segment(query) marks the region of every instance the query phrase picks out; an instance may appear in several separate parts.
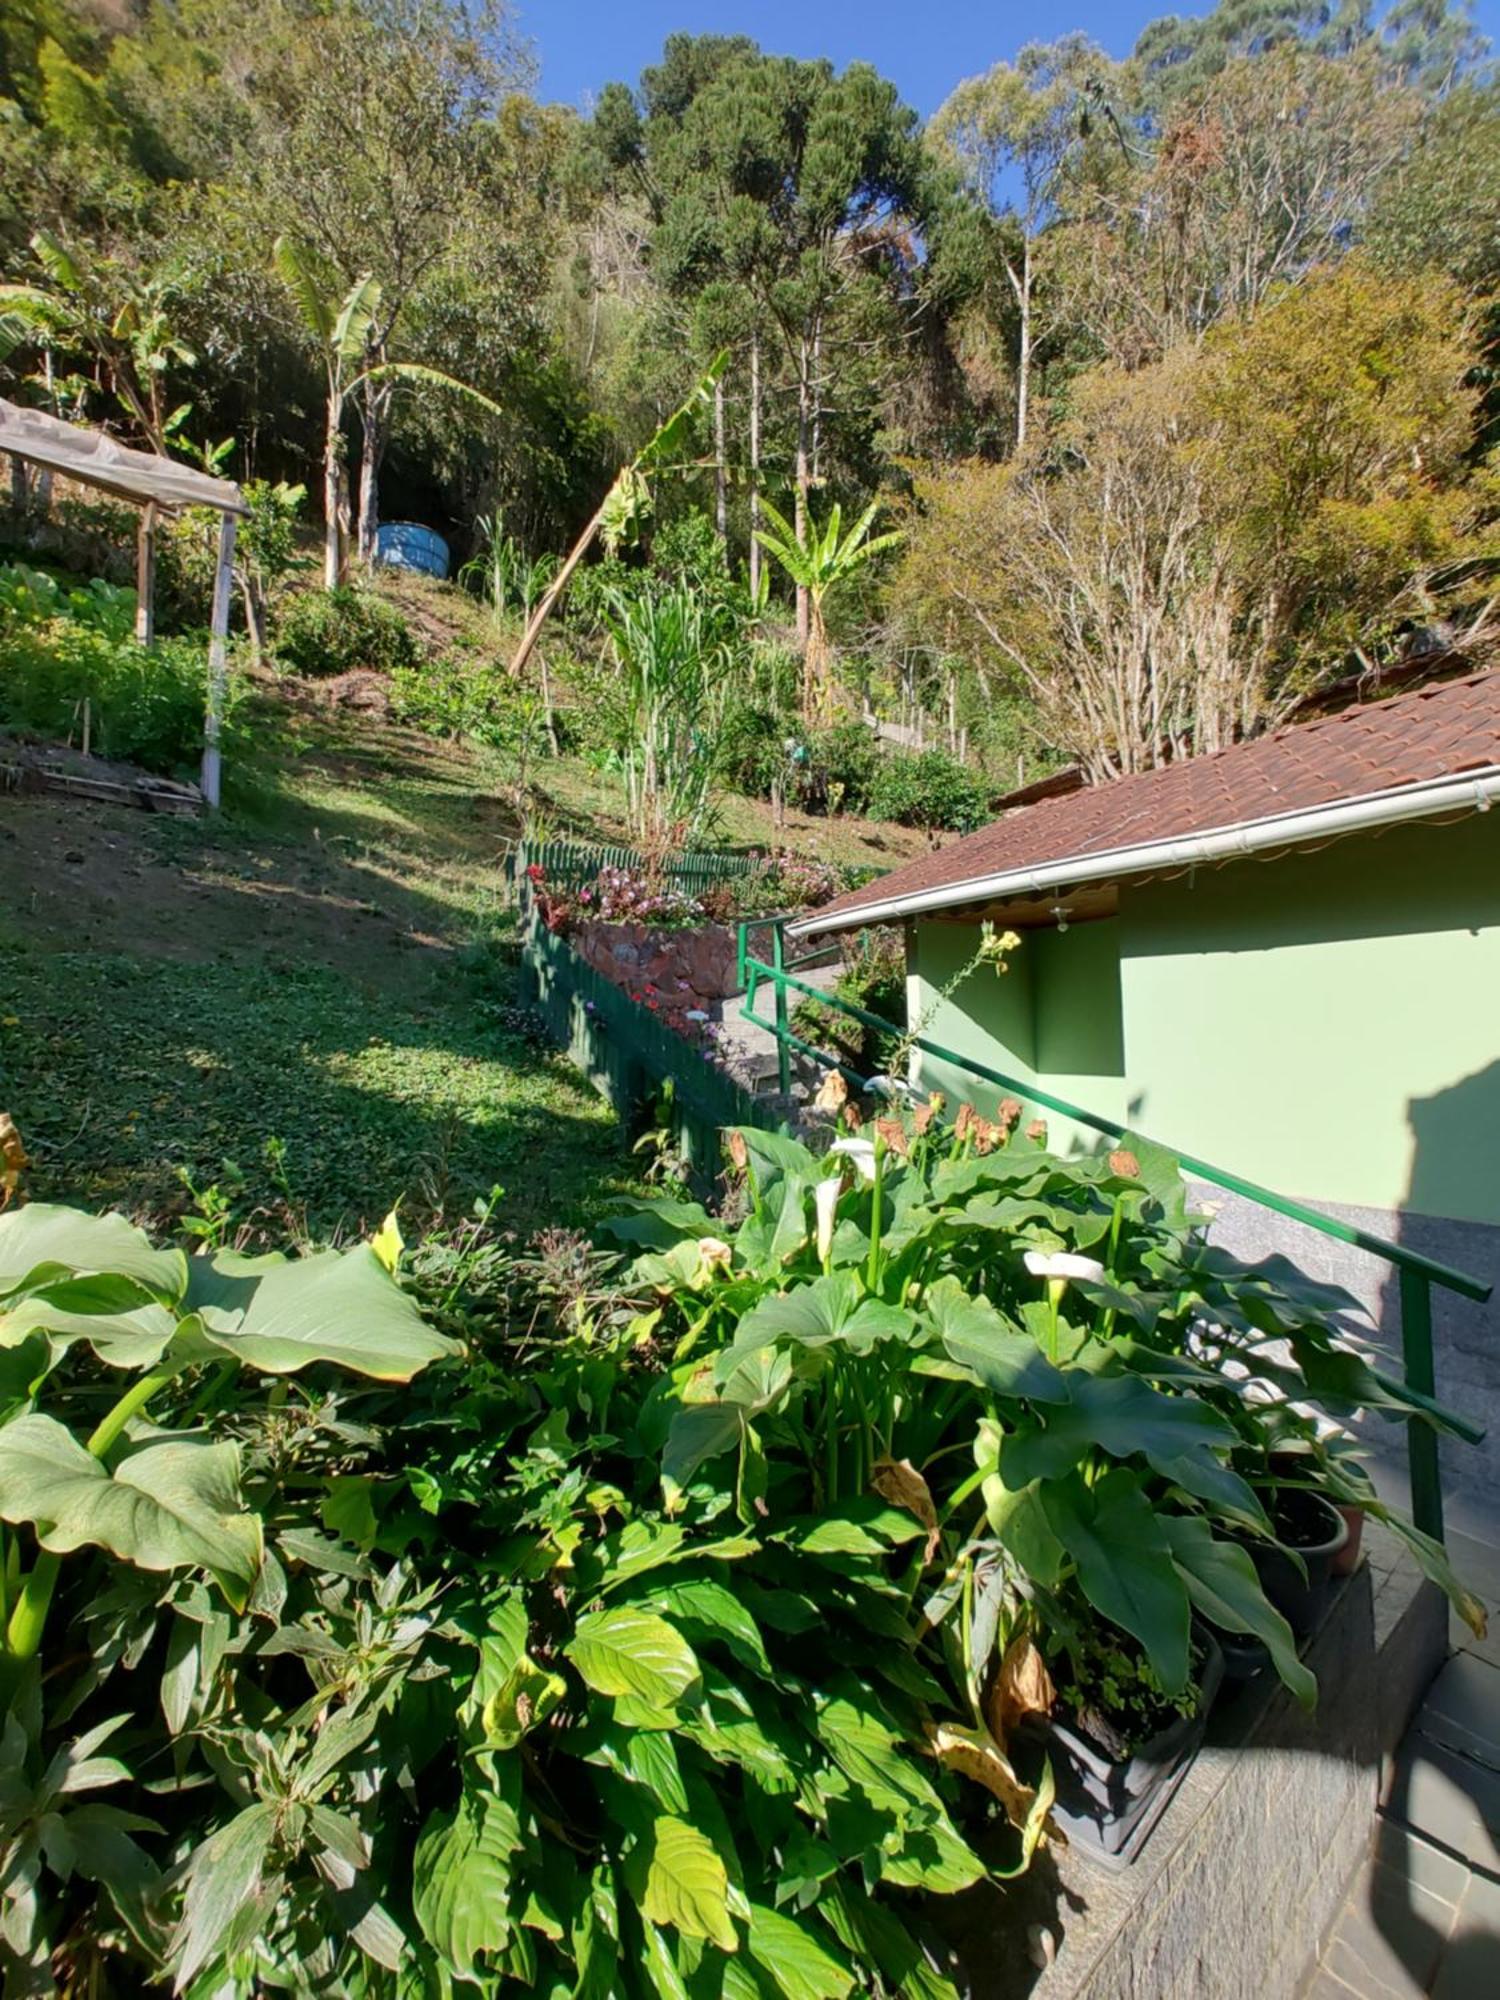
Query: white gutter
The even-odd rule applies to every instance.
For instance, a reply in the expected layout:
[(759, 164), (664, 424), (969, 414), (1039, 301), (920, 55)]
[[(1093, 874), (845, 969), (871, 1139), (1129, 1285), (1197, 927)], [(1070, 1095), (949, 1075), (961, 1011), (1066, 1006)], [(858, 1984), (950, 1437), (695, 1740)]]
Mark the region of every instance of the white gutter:
[(1004, 871), (863, 904), (831, 918), (817, 911), (786, 927), (788, 936), (799, 937), (879, 923), (1017, 895), (1037, 894), (1120, 877), (1212, 864), (1308, 840), (1390, 825), (1465, 808), (1485, 812), (1500, 795), (1500, 765), (1492, 764), (1478, 770), (1236, 824), (1197, 835), (1156, 840), (1025, 868)]

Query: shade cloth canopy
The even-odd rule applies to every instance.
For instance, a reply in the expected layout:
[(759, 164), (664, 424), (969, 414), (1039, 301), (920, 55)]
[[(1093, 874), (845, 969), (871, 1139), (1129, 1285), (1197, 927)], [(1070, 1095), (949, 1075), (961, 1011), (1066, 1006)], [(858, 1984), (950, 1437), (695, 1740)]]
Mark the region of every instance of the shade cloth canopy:
[(76, 425), (0, 398), (0, 451), (141, 505), (153, 504), (158, 510), (172, 512), (191, 506), (206, 506), (228, 516), (243, 517), (248, 513), (238, 485), (157, 455), (130, 448), (97, 428)]

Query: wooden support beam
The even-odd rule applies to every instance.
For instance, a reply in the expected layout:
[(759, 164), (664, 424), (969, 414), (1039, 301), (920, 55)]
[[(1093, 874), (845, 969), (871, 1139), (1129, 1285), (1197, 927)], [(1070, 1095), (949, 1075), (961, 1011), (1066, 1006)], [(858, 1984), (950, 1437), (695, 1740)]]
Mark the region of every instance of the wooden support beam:
[(154, 503), (147, 503), (142, 510), (138, 527), (137, 564), (137, 600), (135, 620), (135, 636), (138, 643), (149, 647), (154, 641), (154, 593), (156, 566), (156, 534), (157, 512)]
[(209, 806), (216, 809), (220, 803), (221, 781), (220, 732), (227, 688), (227, 642), (237, 521), (233, 514), (222, 514), (212, 605), (202, 777), (202, 791)]

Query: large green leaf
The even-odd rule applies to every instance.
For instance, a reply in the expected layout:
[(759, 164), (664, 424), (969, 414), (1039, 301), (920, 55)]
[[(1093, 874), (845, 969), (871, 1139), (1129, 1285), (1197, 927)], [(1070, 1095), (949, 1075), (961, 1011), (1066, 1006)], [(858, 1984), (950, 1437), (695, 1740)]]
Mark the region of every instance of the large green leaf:
[(63, 1206), (34, 1203), (0, 1216), (0, 1297), (63, 1278), (100, 1274), (129, 1279), (155, 1298), (171, 1304), (181, 1298), (187, 1282), (188, 1261), (179, 1249), (155, 1250), (144, 1233), (117, 1214), (92, 1215)]
[(636, 1696), (657, 1709), (670, 1709), (700, 1682), (700, 1669), (695, 1655), (683, 1636), (663, 1618), (625, 1605), (585, 1615), (564, 1650), (590, 1687), (602, 1694), (615, 1697)]
[(643, 1915), (654, 1923), (674, 1928), (685, 1935), (706, 1939), (728, 1953), (737, 1950), (739, 1939), (728, 1909), (728, 1878), (724, 1862), (708, 1837), (689, 1822), (665, 1814), (655, 1820), (643, 1856), (645, 1874), (638, 1898)]
[(342, 1252), (330, 1250), (303, 1259), (247, 1258), (226, 1252), (190, 1263), (187, 1305), (197, 1313), (205, 1340), (252, 1368), (287, 1375), (321, 1360), (382, 1381), (406, 1381), (434, 1360), (457, 1351), (456, 1344), (429, 1327), (368, 1244)]
[(751, 1353), (785, 1339), (813, 1349), (838, 1341), (857, 1353), (867, 1353), (880, 1340), (909, 1337), (916, 1316), (905, 1310), (862, 1295), (859, 1281), (851, 1271), (839, 1271), (788, 1291), (763, 1297), (741, 1321), (733, 1345), (718, 1358), (715, 1374), (721, 1384), (727, 1381)]
[(1051, 1528), (1077, 1564), (1079, 1583), (1086, 1597), (1106, 1618), (1141, 1641), (1165, 1691), (1171, 1696), (1183, 1691), (1188, 1678), (1190, 1607), (1186, 1585), (1172, 1563), (1172, 1551), (1160, 1518), (1152, 1509), (1134, 1472), (1116, 1466), (1091, 1488), (1076, 1474), (1041, 1487), (1041, 1499)]
[(1251, 1633), (1268, 1648), (1278, 1674), (1306, 1709), (1317, 1703), (1316, 1677), (1299, 1661), (1290, 1625), (1265, 1597), (1249, 1553), (1239, 1545), (1215, 1538), (1207, 1522), (1191, 1516), (1164, 1516), (1160, 1523), (1172, 1552), (1174, 1563), (1197, 1609), (1211, 1622), (1227, 1632)]
[(238, 1445), (177, 1439), (147, 1444), (124, 1457), (112, 1473), (52, 1417), (28, 1413), (0, 1429), (0, 1519), (33, 1523), (43, 1547), (60, 1553), (95, 1544), (149, 1571), (200, 1566), (246, 1582), (254, 1578), (263, 1556), (260, 1516), (242, 1510)]
[(456, 1810), (431, 1814), (416, 1843), (412, 1872), (414, 1912), (424, 1935), (456, 1975), (468, 1981), (476, 1977), (475, 1962), (481, 1953), (495, 1953), (504, 1949), (512, 1928), (511, 1892), (512, 1858), (522, 1841), (513, 1795), (519, 1790), (519, 1773), (512, 1756), (499, 1759), (502, 1791), (479, 1794), (466, 1789)]
[(1176, 1461), (1195, 1448), (1233, 1445), (1237, 1436), (1225, 1420), (1191, 1395), (1165, 1395), (1136, 1374), (1102, 1375), (1081, 1368), (1068, 1371), (1069, 1403), (1046, 1416), (1046, 1426), (1008, 1439), (1002, 1470), (1007, 1481), (1018, 1487), (1037, 1479), (1058, 1478), (1070, 1470), (1090, 1447), (1096, 1446), (1121, 1459), (1140, 1453), (1153, 1464)]
[[(141, 1291), (128, 1281), (117, 1281), (134, 1293), (136, 1302), (110, 1309), (99, 1281), (71, 1280), (25, 1296), (10, 1312), (0, 1312), (0, 1348), (18, 1345), (35, 1333), (44, 1333), (59, 1351), (80, 1340), (88, 1343), (101, 1361), (120, 1368), (146, 1368), (158, 1361), (177, 1332), (177, 1315), (154, 1299), (140, 1303)], [(103, 1309), (76, 1310), (67, 1301), (91, 1291), (90, 1306), (97, 1302)]]
[(1027, 1485), (1014, 1492), (1007, 1488), (998, 1471), (984, 1477), (981, 1490), (989, 1523), (1001, 1543), (1033, 1581), (1049, 1588), (1060, 1579), (1064, 1560), (1064, 1549), (1053, 1532), (1041, 1502), (1040, 1484)]
[(974, 1381), (995, 1394), (1049, 1404), (1067, 1403), (1069, 1396), (1068, 1378), (1047, 1360), (1032, 1337), (1015, 1326), (986, 1297), (969, 1295), (955, 1278), (943, 1278), (928, 1288), (923, 1303), (950, 1359), (964, 1369)]
[(785, 2000), (842, 2000), (854, 1990), (853, 1972), (843, 1954), (834, 1950), (831, 1938), (819, 1935), (807, 1921), (761, 1905), (751, 1904), (747, 1949), (754, 1962), (768, 1973)]

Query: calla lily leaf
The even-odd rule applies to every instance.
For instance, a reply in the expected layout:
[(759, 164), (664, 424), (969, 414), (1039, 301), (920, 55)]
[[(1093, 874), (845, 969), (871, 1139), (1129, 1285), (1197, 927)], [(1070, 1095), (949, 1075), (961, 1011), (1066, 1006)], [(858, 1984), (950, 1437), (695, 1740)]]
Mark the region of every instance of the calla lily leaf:
[(111, 1472), (54, 1419), (35, 1412), (19, 1417), (0, 1430), (0, 1519), (33, 1524), (43, 1547), (61, 1554), (87, 1545), (101, 1546), (119, 1558), (151, 1571), (198, 1566), (246, 1583), (254, 1578), (263, 1556), (260, 1517), (242, 1509), (239, 1447), (182, 1438), (151, 1442), (128, 1454)]
[(30, 1292), (62, 1280), (99, 1275), (133, 1281), (152, 1297), (170, 1305), (181, 1299), (187, 1282), (188, 1261), (179, 1249), (155, 1250), (144, 1233), (116, 1213), (96, 1216), (63, 1206), (35, 1203), (0, 1216), (0, 1298)]
[(230, 1253), (192, 1261), (187, 1298), (206, 1341), (250, 1367), (274, 1374), (291, 1374), (316, 1362), (329, 1362), (380, 1381), (406, 1381), (436, 1359), (457, 1351), (454, 1343), (431, 1328), (367, 1243), (343, 1252), (329, 1251), (293, 1261), (267, 1257), (246, 1258)]

